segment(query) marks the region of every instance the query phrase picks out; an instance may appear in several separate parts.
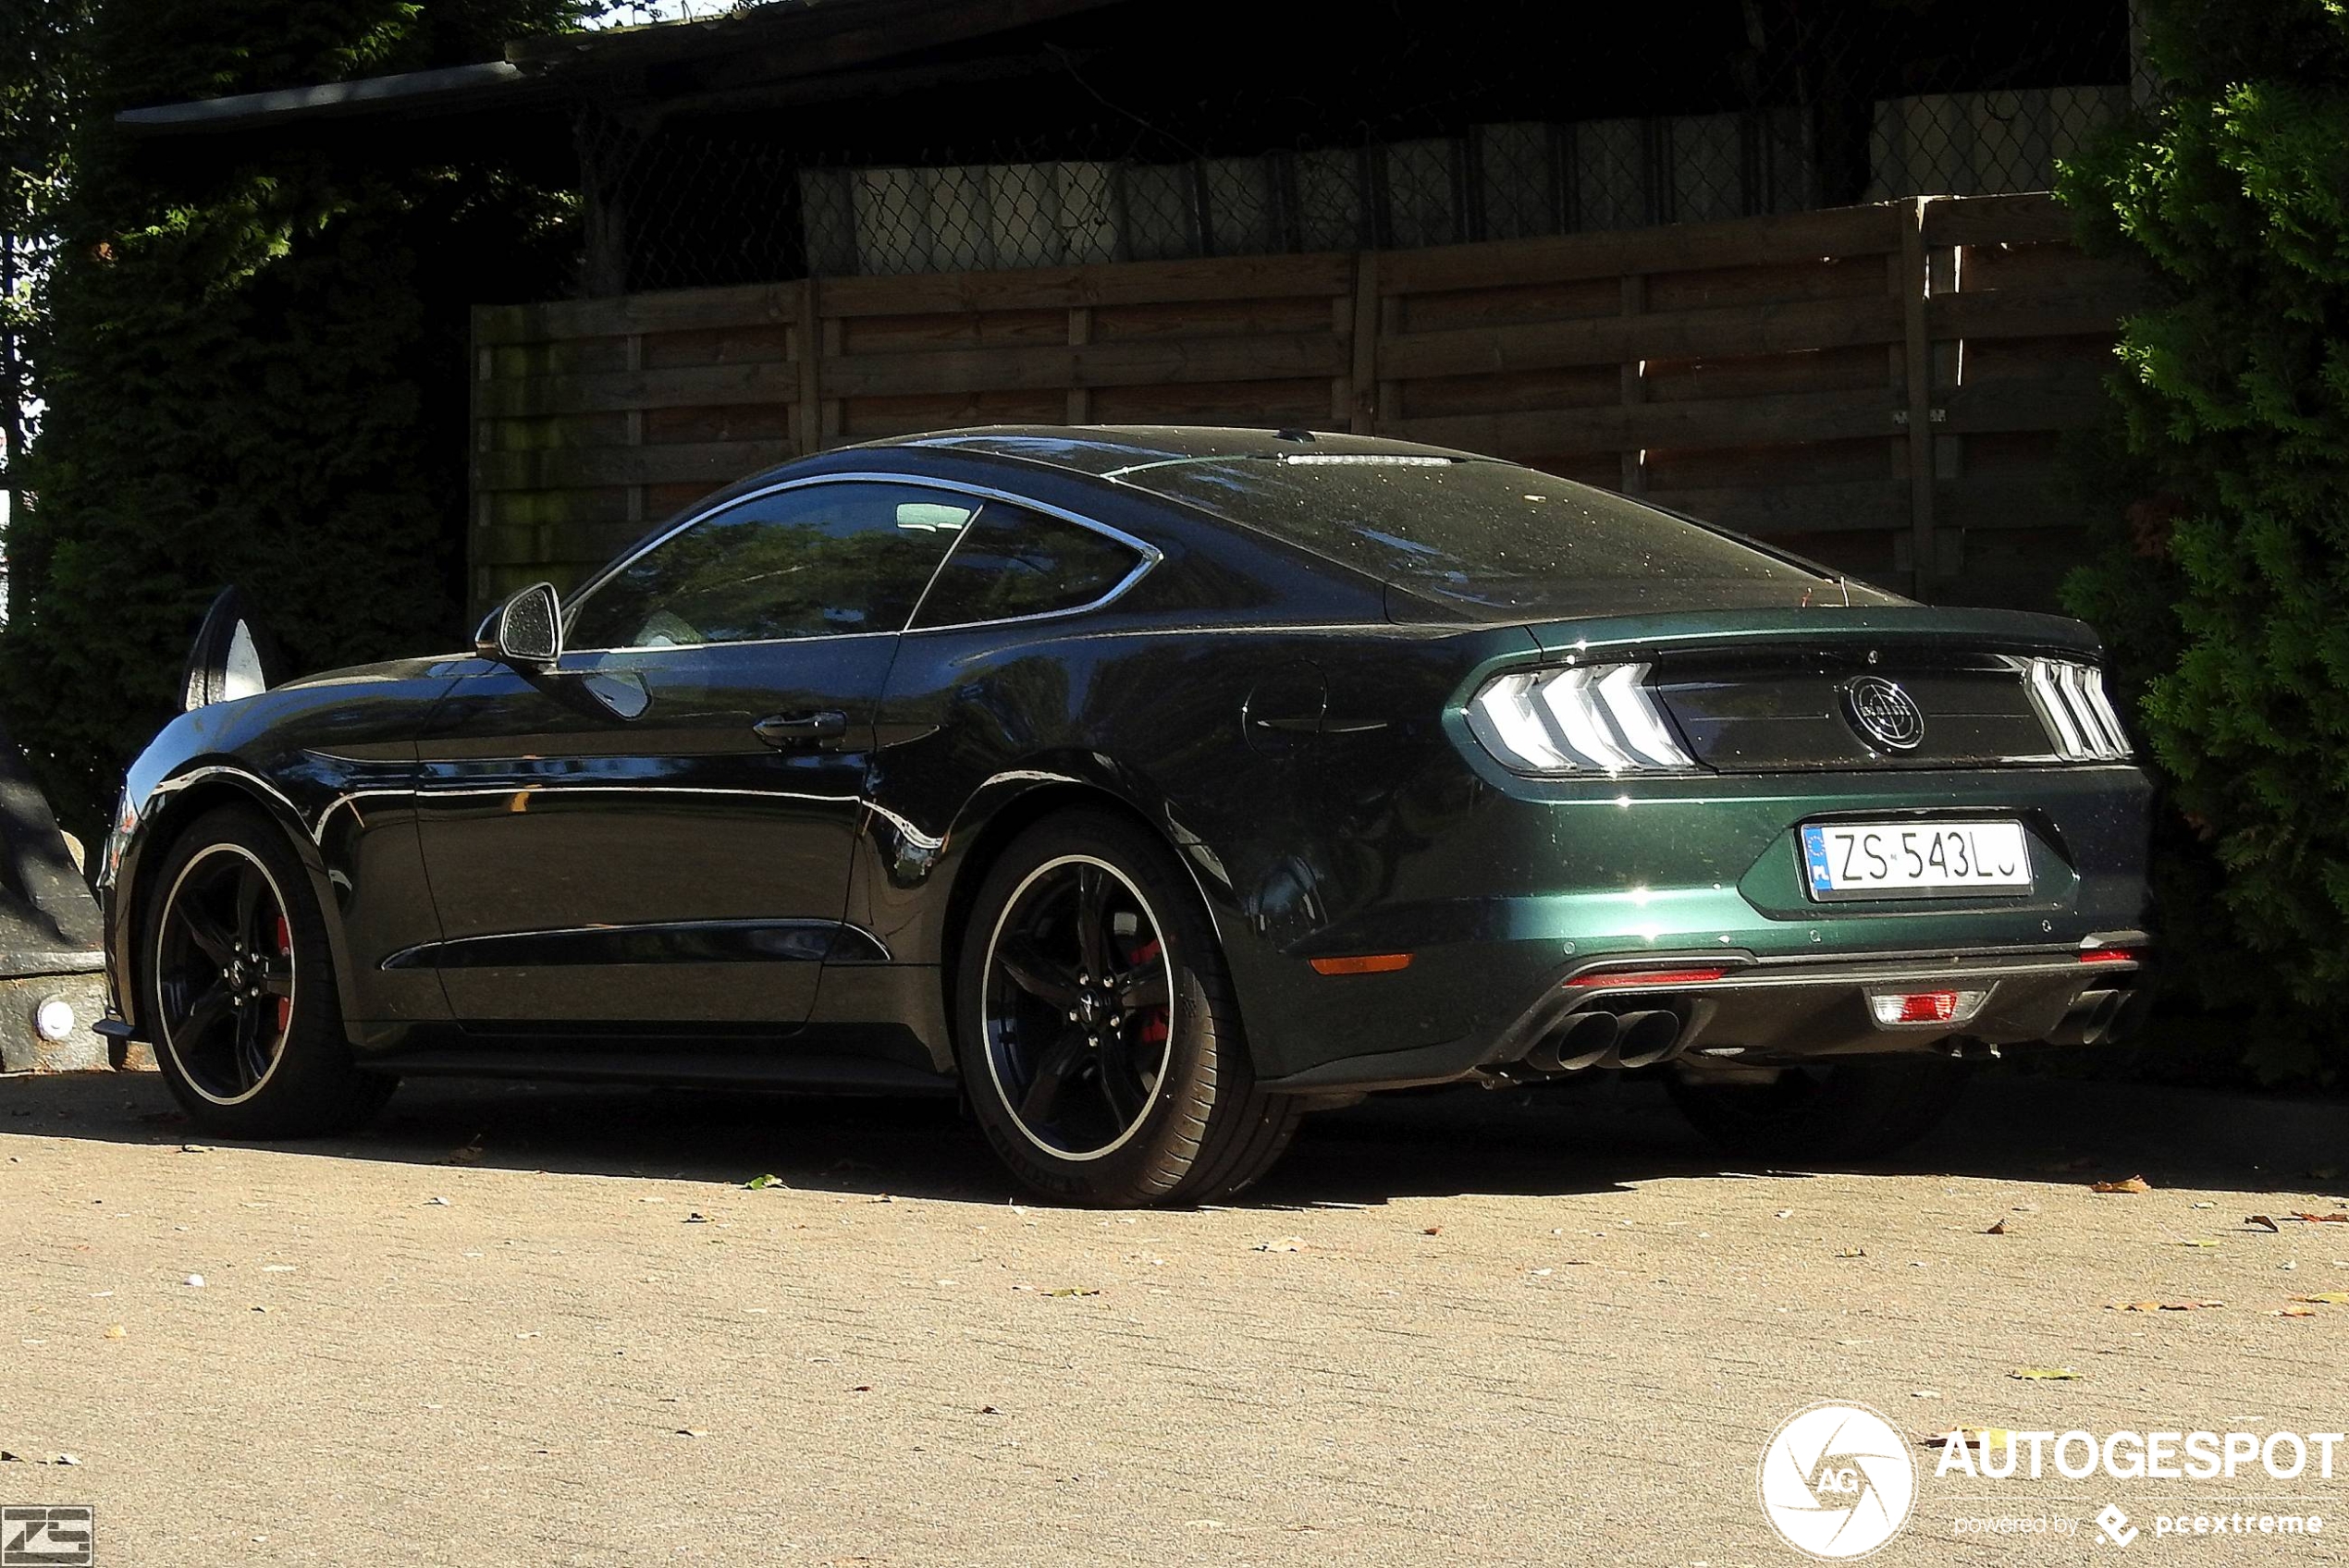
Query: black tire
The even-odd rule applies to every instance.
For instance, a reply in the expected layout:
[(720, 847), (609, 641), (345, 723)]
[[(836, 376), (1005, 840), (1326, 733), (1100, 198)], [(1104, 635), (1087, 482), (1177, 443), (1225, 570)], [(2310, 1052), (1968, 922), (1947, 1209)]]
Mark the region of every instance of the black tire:
[[(1101, 1207), (1210, 1201), (1236, 1194), (1266, 1171), (1285, 1149), (1302, 1114), (1297, 1100), (1258, 1090), (1228, 976), (1209, 917), (1180, 865), (1147, 829), (1110, 813), (1072, 810), (1027, 829), (991, 867), (973, 906), (957, 969), (954, 1020), (958, 1059), (974, 1114), (997, 1154), (1022, 1182), (1055, 1199)], [(1086, 948), (1087, 911), (1100, 945)], [(1099, 956), (1101, 974), (1084, 966), (1087, 952)]]
[(1939, 1123), (1959, 1100), (1969, 1074), (1968, 1064), (1951, 1059), (1920, 1056), (1864, 1060), (1786, 1069), (1768, 1084), (1711, 1083), (1673, 1074), (1666, 1079), (1672, 1098), (1691, 1122), (1723, 1151), (1737, 1158), (1782, 1167), (1881, 1159), (1914, 1142)]
[(149, 884), (139, 916), (141, 1011), (166, 1084), (193, 1123), (214, 1134), (244, 1138), (302, 1137), (348, 1131), (379, 1112), (398, 1081), (358, 1067), (345, 1030), (325, 923), (307, 872), (279, 829), (255, 809), (227, 805), (204, 815), (174, 841)]

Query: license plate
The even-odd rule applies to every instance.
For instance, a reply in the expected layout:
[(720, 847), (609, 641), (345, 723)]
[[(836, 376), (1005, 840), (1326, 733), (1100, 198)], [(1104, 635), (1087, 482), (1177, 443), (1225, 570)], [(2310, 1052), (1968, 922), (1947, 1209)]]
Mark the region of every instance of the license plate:
[(1822, 900), (1864, 896), (1940, 897), (2029, 889), (2032, 884), (2027, 841), (2021, 824), (2011, 821), (1808, 825), (1801, 829), (1806, 875), (1812, 898)]

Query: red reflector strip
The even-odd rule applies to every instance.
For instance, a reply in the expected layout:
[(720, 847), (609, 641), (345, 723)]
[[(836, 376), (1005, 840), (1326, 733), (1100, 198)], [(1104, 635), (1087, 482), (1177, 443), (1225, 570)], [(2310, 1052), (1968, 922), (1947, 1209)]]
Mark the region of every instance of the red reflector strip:
[(1703, 969), (1655, 970), (1619, 970), (1580, 975), (1564, 983), (1568, 987), (1584, 987), (1617, 985), (1643, 986), (1705, 983), (1722, 979), (1728, 971), (1719, 968)]
[(2082, 951), (2079, 956), (2081, 963), (2138, 962), (2139, 955), (2135, 950), (2124, 949), (2095, 949)]
[(1312, 959), (1309, 962), (1318, 974), (1330, 976), (1388, 973), (1404, 970), (1409, 966), (1413, 956), (1408, 952)]

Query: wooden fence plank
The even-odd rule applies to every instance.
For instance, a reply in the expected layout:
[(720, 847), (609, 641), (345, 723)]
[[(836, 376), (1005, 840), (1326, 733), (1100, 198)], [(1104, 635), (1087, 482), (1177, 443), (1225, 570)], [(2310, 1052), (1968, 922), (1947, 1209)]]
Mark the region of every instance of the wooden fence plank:
[(796, 317), (802, 283), (790, 283), (658, 292), (480, 309), (475, 313), (476, 341), (488, 345), (737, 326), (759, 323), (785, 323)]
[(1383, 422), (1384, 433), (1432, 444), (1501, 454), (1540, 454), (1613, 451), (1627, 447), (1703, 448), (1881, 435), (1888, 428), (1888, 412), (1883, 393), (1868, 390), (1707, 400), (1433, 417)]
[(879, 277), (827, 278), (821, 299), (824, 314), (842, 317), (1221, 300), (1344, 294), (1350, 286), (1353, 257), (1341, 252), (1305, 255), (1220, 258)]
[(1501, 327), (1463, 328), (1401, 336), (1381, 349), (1385, 374), (1398, 377), (1513, 372), (1651, 359), (1687, 359), (1785, 353), (1900, 341), (1904, 318), (1897, 300), (1877, 297), (1592, 317)]
[(2029, 193), (1928, 202), (1924, 223), (1924, 242), (1928, 248), (1991, 244), (2068, 242), (2074, 237), (2072, 214), (2047, 192)]
[(476, 484), (484, 491), (649, 484), (704, 480), (726, 483), (789, 458), (791, 443), (781, 440), (732, 442), (656, 445), (634, 447), (476, 453), (473, 463)]
[(1928, 263), (1923, 231), (1927, 202), (1921, 199), (1908, 207), (1902, 235), (1902, 247), (1891, 283), (1904, 313), (1903, 364), (1907, 429), (1907, 472), (1910, 492), (1910, 557), (1913, 592), (1921, 598), (1934, 598), (1939, 557), (1934, 517), (1934, 450), (1932, 358), (1929, 336)]
[(792, 402), (799, 394), (799, 367), (787, 361), (768, 361), (550, 377), (512, 378), (481, 383), (475, 394), (476, 415), (482, 418), (518, 418), (611, 411)]
[(1964, 292), (1937, 296), (1927, 305), (1926, 330), (1932, 338), (1998, 338), (2111, 335), (2121, 315), (2147, 302), (2152, 297), (2148, 289), (2113, 287)]
[(1654, 503), (1736, 529), (1762, 535), (1788, 533), (1888, 532), (1908, 527), (1909, 493), (1905, 480), (1879, 480), (1798, 485), (1654, 490), (1646, 497)]
[(1391, 252), (1382, 258), (1381, 288), (1391, 294), (1505, 287), (1649, 273), (1767, 264), (1898, 251), (1899, 231), (1885, 206), (1832, 209), (1784, 215)]
[(2107, 417), (2108, 406), (2101, 393), (2102, 376), (2095, 374), (2075, 374), (2023, 380), (2002, 380), (1953, 388), (1938, 395), (1945, 415), (1939, 429), (1949, 435), (2082, 428), (2094, 425)]
[(1126, 386), (1277, 379), (1335, 375), (1349, 363), (1345, 349), (1325, 332), (1189, 342), (1174, 339), (1154, 339), (1063, 347), (1002, 348), (846, 356), (827, 361), (823, 373), (827, 397), (853, 397), (1014, 389)]

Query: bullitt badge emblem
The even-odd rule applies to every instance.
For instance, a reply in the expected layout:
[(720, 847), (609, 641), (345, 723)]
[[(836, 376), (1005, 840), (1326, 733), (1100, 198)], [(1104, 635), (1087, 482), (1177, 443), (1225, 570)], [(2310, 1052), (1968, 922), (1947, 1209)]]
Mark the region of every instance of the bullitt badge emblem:
[(1867, 675), (1850, 680), (1840, 689), (1844, 716), (1860, 738), (1885, 750), (1904, 753), (1915, 750), (1923, 739), (1924, 715), (1915, 701), (1898, 684), (1881, 677)]

